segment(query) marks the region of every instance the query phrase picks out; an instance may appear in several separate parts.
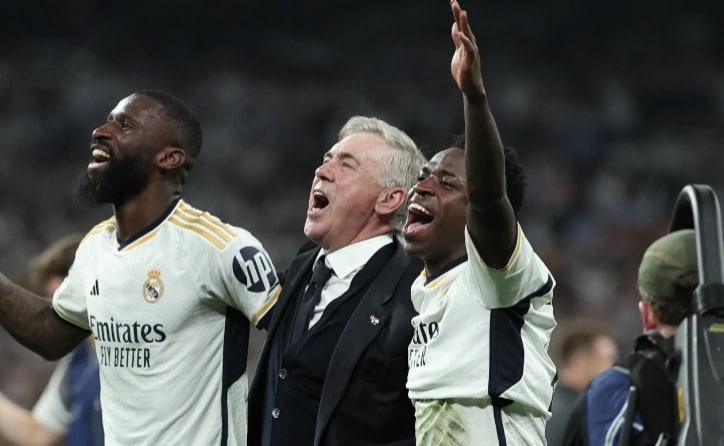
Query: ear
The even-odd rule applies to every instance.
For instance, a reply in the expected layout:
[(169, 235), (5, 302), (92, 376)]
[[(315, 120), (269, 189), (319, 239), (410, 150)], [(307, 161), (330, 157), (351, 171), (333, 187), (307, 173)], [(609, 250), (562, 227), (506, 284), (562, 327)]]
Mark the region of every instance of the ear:
[(407, 195), (403, 188), (390, 188), (384, 189), (379, 195), (375, 207), (375, 211), (381, 215), (389, 215), (393, 214), (405, 203)]
[(648, 331), (656, 329), (659, 327), (659, 322), (655, 314), (652, 306), (649, 302), (643, 301), (639, 301), (638, 306), (641, 317), (643, 327), (644, 331)]
[(157, 153), (156, 158), (156, 164), (159, 169), (169, 171), (182, 167), (186, 161), (186, 154), (184, 150), (180, 148), (168, 146)]

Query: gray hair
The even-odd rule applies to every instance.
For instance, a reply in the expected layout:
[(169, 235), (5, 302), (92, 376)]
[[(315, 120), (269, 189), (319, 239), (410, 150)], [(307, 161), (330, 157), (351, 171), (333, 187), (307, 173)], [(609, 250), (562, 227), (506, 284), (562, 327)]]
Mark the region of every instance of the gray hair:
[[(411, 138), (403, 131), (375, 117), (353, 116), (345, 124), (338, 133), (339, 141), (354, 133), (368, 133), (380, 136), (388, 145), (392, 149), (386, 157), (383, 163), (377, 183), (384, 188), (401, 187), (407, 194), (416, 182), (421, 169), (427, 161), (425, 157)], [(390, 223), (396, 234), (400, 234), (406, 218), (407, 210), (404, 204), (395, 213)]]

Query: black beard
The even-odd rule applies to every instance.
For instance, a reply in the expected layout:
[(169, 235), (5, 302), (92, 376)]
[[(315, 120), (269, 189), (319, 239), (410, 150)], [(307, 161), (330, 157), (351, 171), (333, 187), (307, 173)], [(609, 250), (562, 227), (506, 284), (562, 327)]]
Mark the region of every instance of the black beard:
[(102, 204), (110, 203), (115, 206), (119, 206), (140, 193), (148, 185), (150, 173), (142, 168), (143, 160), (138, 157), (121, 160), (111, 159), (106, 169), (95, 176), (86, 171), (79, 176), (76, 187), (75, 199), (78, 203), (92, 207), (96, 207)]

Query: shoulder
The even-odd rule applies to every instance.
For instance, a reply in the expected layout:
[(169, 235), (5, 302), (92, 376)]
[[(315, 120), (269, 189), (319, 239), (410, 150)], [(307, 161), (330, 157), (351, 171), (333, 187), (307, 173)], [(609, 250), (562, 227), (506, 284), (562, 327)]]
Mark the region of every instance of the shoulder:
[(618, 367), (612, 367), (597, 375), (591, 382), (589, 392), (601, 392), (621, 386), (628, 386), (631, 381), (626, 371)]
[(417, 278), (424, 267), (422, 261), (411, 256), (406, 252), (403, 243), (395, 239), (391, 245), (387, 245), (379, 250), (368, 263), (369, 267), (373, 269), (381, 268), (381, 271), (377, 277), (380, 279), (385, 279), (390, 287), (396, 287), (397, 292), (401, 291), (409, 297), (411, 284)]
[(631, 384), (631, 380), (625, 372), (618, 368), (612, 368), (603, 372), (593, 379), (590, 384), (587, 391), (587, 396), (589, 412), (593, 406), (606, 410), (620, 407), (625, 401), (628, 395)]
[(396, 251), (383, 268), (379, 278), (385, 277), (387, 271), (394, 271), (394, 273), (389, 275), (390, 279), (386, 282), (383, 282), (383, 286), (391, 291), (389, 299), (382, 299), (382, 301), (388, 303), (394, 307), (393, 313), (397, 313), (396, 317), (402, 320), (405, 327), (411, 327), (410, 320), (416, 313), (411, 296), (411, 291), (412, 285), (424, 269), (422, 261), (411, 256), (404, 251), (404, 247), (400, 244), (395, 248), (402, 251)]
[(169, 225), (180, 232), (185, 241), (190, 243), (194, 240), (199, 241), (201, 245), (221, 251), (225, 250), (232, 246), (242, 244), (250, 244), (257, 245), (258, 241), (247, 231), (241, 228), (227, 223), (210, 213), (196, 208), (182, 200), (168, 218)]
[(319, 246), (311, 240), (307, 240), (299, 249), (296, 255), (297, 256), (308, 256), (309, 254), (318, 250)]
[(424, 269), (424, 265), (422, 261), (406, 254), (407, 258), (405, 262), (404, 268), (405, 268), (402, 276), (400, 282), (406, 284), (408, 289), (406, 290), (409, 294), (409, 289), (413, 282), (420, 276)]
[(285, 274), (292, 274), (302, 269), (306, 265), (311, 266), (312, 259), (315, 259), (320, 247), (313, 242), (308, 240), (301, 246), (292, 260)]
[(93, 227), (83, 238), (80, 243), (81, 246), (87, 244), (88, 240), (92, 239), (99, 236), (106, 235), (106, 236), (114, 234), (117, 226), (115, 216), (109, 218), (100, 222)]

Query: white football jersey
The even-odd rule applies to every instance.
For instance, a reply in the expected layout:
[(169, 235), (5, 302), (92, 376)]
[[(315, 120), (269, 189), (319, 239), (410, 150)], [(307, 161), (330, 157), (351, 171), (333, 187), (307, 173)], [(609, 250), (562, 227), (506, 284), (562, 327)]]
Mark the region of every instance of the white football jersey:
[[(554, 381), (555, 368), (547, 352), (551, 333), (555, 326), (552, 304), (553, 278), (518, 226), (517, 246), (507, 265), (499, 270), (489, 268), (480, 257), (466, 229), (466, 246), (468, 258), (435, 277), (427, 278), (424, 271), (412, 285), (412, 301), (419, 314), (413, 318), (414, 334), (408, 353), (409, 374), (407, 384), (411, 400), (466, 400), (466, 406), (480, 407), (486, 414), (460, 407), (455, 416), (466, 418), (456, 420), (460, 429), (474, 431), (473, 424), (482, 422), (483, 416), (494, 426), (492, 406), (504, 407), (514, 403), (515, 410), (540, 419), (540, 435), (545, 421), (548, 417)], [(432, 421), (446, 422), (439, 412), (442, 406), (434, 407), (438, 414), (431, 417), (421, 413), (427, 405), (416, 406), (418, 414)], [(436, 426), (418, 426), (429, 431)], [(516, 424), (506, 422), (506, 429)]]
[(260, 242), (244, 229), (227, 225), (208, 213), (200, 211), (180, 200), (169, 212), (148, 228), (121, 246), (117, 239), (115, 217), (94, 227), (81, 243), (69, 275), (54, 295), (53, 306), (59, 317), (93, 333), (101, 377), (101, 403), (107, 445), (246, 445), (246, 403), (247, 393), (246, 360), (249, 333), (248, 322), (256, 324), (276, 302), (279, 287), (276, 271)]

